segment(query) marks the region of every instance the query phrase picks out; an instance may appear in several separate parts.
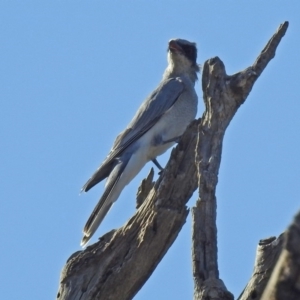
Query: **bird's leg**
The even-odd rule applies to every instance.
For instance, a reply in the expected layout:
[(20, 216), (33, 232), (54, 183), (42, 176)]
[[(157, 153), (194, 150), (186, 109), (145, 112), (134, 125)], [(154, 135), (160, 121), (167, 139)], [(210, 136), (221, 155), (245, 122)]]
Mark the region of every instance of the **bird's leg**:
[[(152, 161), (160, 171), (158, 174), (161, 175), (164, 169), (162, 167), (159, 163), (155, 157), (153, 160), (152, 158)], [(163, 141), (163, 144), (165, 144), (173, 142), (178, 143), (180, 139), (181, 136), (179, 136), (165, 141)]]
[(162, 171), (164, 170), (159, 163), (155, 157), (153, 160), (152, 158), (152, 162), (157, 166), (157, 168), (161, 171), (157, 174), (161, 175)]

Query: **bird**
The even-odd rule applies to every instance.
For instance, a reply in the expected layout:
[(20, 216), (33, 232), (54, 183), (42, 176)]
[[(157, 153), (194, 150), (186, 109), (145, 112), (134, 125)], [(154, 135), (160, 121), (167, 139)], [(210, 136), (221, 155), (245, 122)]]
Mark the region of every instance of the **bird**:
[(168, 63), (163, 75), (162, 79), (157, 88), (146, 98), (137, 111), (133, 118), (124, 131), (117, 136), (109, 153), (101, 165), (83, 186), (81, 191), (86, 192), (107, 177), (105, 185), (104, 191), (88, 220), (83, 230), (83, 237), (81, 241), (81, 246), (84, 247), (100, 225), (107, 213), (118, 198), (124, 188), (140, 171), (144, 167), (146, 163), (151, 161), (162, 171), (163, 169), (157, 160), (157, 156), (161, 155), (168, 149), (177, 143), (191, 121), (195, 119), (197, 111), (198, 98), (195, 89), (195, 82), (197, 81), (200, 68), (196, 61), (197, 59), (197, 48), (196, 43), (177, 38), (168, 41), (167, 57)]

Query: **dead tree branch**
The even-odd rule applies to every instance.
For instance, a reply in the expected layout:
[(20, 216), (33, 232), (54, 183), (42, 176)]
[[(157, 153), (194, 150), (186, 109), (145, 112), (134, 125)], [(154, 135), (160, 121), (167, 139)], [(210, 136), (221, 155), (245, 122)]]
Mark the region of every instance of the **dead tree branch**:
[[(197, 187), (197, 181), (195, 161), (195, 151), (197, 135), (198, 121), (194, 121), (187, 130), (178, 145), (172, 152), (171, 157), (163, 173), (149, 193), (139, 192), (139, 206), (143, 202), (134, 216), (122, 227), (103, 236), (100, 241), (88, 247), (83, 251), (76, 252), (70, 257), (62, 271), (57, 299), (64, 300), (111, 299), (115, 300), (132, 299), (149, 277), (174, 241), (186, 220), (188, 211), (185, 205)], [(151, 172), (150, 177), (140, 189), (151, 188)], [(149, 194), (145, 200), (141, 202), (141, 195)]]
[(275, 266), (269, 281), (263, 294), (260, 300), (291, 300), (300, 299), (300, 230), (300, 211), (296, 216), (292, 224), (284, 234), (285, 239), (283, 248), (278, 259), (276, 264), (274, 263)]
[(300, 212), (298, 212), (293, 222), (287, 230), (276, 239), (275, 237), (260, 241), (257, 250), (255, 264), (252, 277), (244, 290), (238, 299), (239, 300), (251, 300), (255, 299), (268, 300), (291, 300), (300, 299), (300, 246)]
[[(193, 208), (194, 222), (194, 230), (193, 234), (195, 241), (193, 255), (195, 284), (195, 299), (231, 299), (231, 295), (218, 278), (216, 232), (215, 220), (216, 214), (216, 205), (215, 190), (218, 178), (218, 172), (221, 159), (222, 142), (225, 130), (240, 105), (244, 102), (254, 83), (275, 53), (276, 49), (289, 24), (284, 23), (263, 51), (253, 66), (232, 76), (227, 76), (223, 64), (220, 59), (216, 57), (205, 62), (204, 66), (202, 83), (206, 108), (203, 119), (194, 121), (187, 130), (177, 146), (172, 152), (171, 157), (163, 173), (153, 186), (151, 174), (141, 187), (138, 199), (138, 209), (134, 216), (123, 226), (106, 234), (96, 243), (71, 255), (61, 273), (60, 283), (57, 299), (62, 300), (85, 300), (92, 299), (119, 300), (132, 299), (152, 273), (176, 238), (186, 220), (188, 213), (186, 203), (199, 185), (201, 200), (197, 205), (205, 214)], [(212, 288), (218, 288), (227, 298), (212, 297)], [(197, 213), (201, 216), (202, 224), (198, 220)], [(210, 282), (209, 290), (203, 288)], [(210, 297), (199, 298), (202, 294)]]
[(273, 237), (266, 239), (260, 241), (257, 248), (253, 274), (245, 289), (239, 297), (238, 300), (246, 300), (261, 299), (262, 294), (269, 280), (275, 265), (281, 252), (283, 246), (284, 238), (283, 234), (277, 238)]
[(225, 67), (222, 61), (216, 57), (205, 62), (203, 70), (202, 87), (204, 94), (204, 100), (206, 108), (198, 132), (198, 140), (196, 157), (199, 192), (200, 196), (195, 207), (192, 208), (193, 222), (193, 271), (195, 286), (194, 295), (194, 299), (198, 300), (203, 299), (233, 299), (233, 297), (227, 290), (223, 282), (219, 279), (219, 275), (217, 259), (217, 238), (216, 215), (216, 187), (218, 180), (218, 174), (220, 165), (223, 139), (226, 129), (239, 107), (244, 103), (254, 84), (269, 62), (275, 55), (275, 51), (286, 31), (288, 26), (288, 21), (281, 25), (260, 54), (253, 65), (238, 73), (231, 76), (226, 75)]

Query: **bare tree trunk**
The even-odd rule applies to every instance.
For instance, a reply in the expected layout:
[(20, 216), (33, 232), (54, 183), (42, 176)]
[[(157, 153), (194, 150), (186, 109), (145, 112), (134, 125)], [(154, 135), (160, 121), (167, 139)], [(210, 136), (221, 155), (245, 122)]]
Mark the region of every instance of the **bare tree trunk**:
[(300, 211), (294, 219), (294, 221), (284, 234), (281, 234), (277, 239), (274, 237), (260, 241), (257, 250), (255, 264), (252, 277), (244, 290), (237, 300), (251, 300), (255, 299), (268, 300), (293, 300), (300, 299)]
[(277, 47), (288, 26), (286, 21), (269, 42), (252, 67), (231, 76), (227, 76), (222, 61), (216, 57), (205, 62), (204, 67), (202, 84), (206, 109), (202, 118), (193, 122), (182, 137), (178, 145), (172, 152), (171, 157), (164, 171), (157, 181), (152, 184), (153, 172), (150, 173), (139, 189), (138, 202), (139, 207), (134, 216), (122, 227), (106, 234), (96, 243), (71, 255), (61, 273), (60, 283), (57, 299), (64, 300), (111, 299), (115, 300), (132, 299), (150, 276), (176, 238), (186, 220), (188, 213), (186, 203), (198, 186), (201, 197), (193, 211), (194, 220), (193, 229), (193, 256), (195, 287), (195, 299), (233, 299), (232, 295), (226, 289), (218, 274), (217, 257), (216, 202), (215, 193), (221, 156), (223, 138), (227, 127), (238, 108), (245, 100), (251, 90), (254, 83), (268, 63), (274, 56)]
[(238, 299), (239, 300), (251, 300), (255, 299), (268, 300), (295, 300), (300, 299), (300, 213), (299, 211), (293, 222), (284, 234), (281, 234), (277, 239), (274, 237), (260, 241), (257, 250), (255, 264), (252, 277), (244, 290)]
[(216, 57), (205, 62), (203, 71), (202, 84), (206, 109), (204, 113), (200, 127), (198, 131), (198, 141), (196, 159), (198, 173), (199, 198), (195, 207), (192, 208), (193, 222), (193, 272), (195, 285), (194, 296), (194, 300), (207, 299), (233, 299), (233, 297), (227, 290), (224, 284), (219, 278), (217, 258), (217, 238), (216, 215), (216, 187), (218, 180), (218, 174), (221, 160), (222, 144), (225, 131), (231, 120), (242, 103), (244, 103), (254, 84), (269, 62), (275, 55), (275, 51), (286, 31), (288, 26), (288, 21), (279, 26), (277, 31), (269, 41), (256, 60), (253, 65), (240, 72), (230, 76), (226, 75), (225, 67), (222, 61)]
[(261, 300), (291, 300), (300, 299), (300, 211), (295, 218), (292, 224), (285, 233), (285, 241), (283, 249), (281, 252), (278, 260), (273, 262), (275, 266), (270, 279), (262, 296)]
[(148, 184), (143, 184), (139, 194), (139, 203), (143, 195), (148, 195), (132, 218), (122, 227), (103, 236), (100, 241), (88, 247), (84, 250), (75, 253), (70, 257), (62, 271), (57, 299), (71, 300), (102, 299), (107, 300), (132, 299), (149, 277), (174, 241), (186, 220), (188, 211), (185, 205), (197, 187), (197, 181), (195, 161), (195, 152), (197, 135), (198, 121), (194, 121), (189, 127), (183, 136), (178, 145), (172, 152), (171, 157), (163, 173), (150, 191), (143, 191), (145, 187), (151, 188), (151, 172), (149, 175)]
[(262, 294), (269, 280), (275, 265), (281, 252), (283, 246), (284, 236), (282, 233), (278, 238), (272, 237), (260, 241), (257, 247), (256, 256), (253, 274), (251, 278), (246, 287), (242, 293), (238, 298), (238, 300), (244, 300), (261, 299)]

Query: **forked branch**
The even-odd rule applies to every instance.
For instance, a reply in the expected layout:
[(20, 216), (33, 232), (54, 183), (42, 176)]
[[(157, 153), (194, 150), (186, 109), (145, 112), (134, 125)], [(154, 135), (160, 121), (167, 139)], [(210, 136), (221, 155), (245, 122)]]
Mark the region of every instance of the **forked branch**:
[[(201, 200), (196, 206), (202, 206), (201, 210), (193, 208), (194, 220), (194, 276), (197, 283), (195, 291), (195, 298), (199, 299), (205, 285), (211, 280), (213, 287), (220, 286), (218, 279), (216, 229), (214, 221), (216, 213), (215, 194), (221, 155), (223, 137), (226, 129), (235, 112), (245, 100), (257, 78), (270, 60), (274, 56), (275, 50), (286, 30), (288, 24), (284, 23), (263, 51), (253, 66), (232, 76), (227, 76), (223, 64), (219, 58), (211, 59), (205, 62), (204, 66), (202, 83), (206, 108), (202, 120), (196, 120), (188, 128), (177, 146), (172, 152), (171, 157), (164, 171), (153, 187), (151, 173), (139, 192), (138, 209), (132, 218), (120, 228), (112, 231), (101, 237), (99, 241), (83, 250), (75, 253), (70, 257), (62, 271), (57, 299), (64, 300), (111, 299), (115, 300), (132, 299), (150, 276), (167, 251), (175, 240), (186, 220), (188, 213), (186, 204), (199, 184)], [(231, 294), (222, 288), (227, 299), (231, 299)], [(204, 299), (223, 299), (211, 297), (211, 288), (208, 294), (210, 298)], [(202, 217), (202, 221), (198, 222), (198, 212)]]
[(226, 75), (225, 67), (222, 61), (216, 57), (205, 62), (203, 71), (202, 86), (206, 109), (203, 115), (201, 123), (198, 130), (198, 140), (196, 153), (197, 173), (198, 177), (199, 197), (195, 207), (192, 208), (193, 222), (193, 272), (195, 285), (194, 296), (194, 300), (205, 299), (233, 299), (233, 297), (227, 290), (224, 284), (219, 278), (217, 255), (216, 199), (216, 188), (221, 158), (223, 138), (227, 127), (238, 109), (245, 101), (254, 84), (272, 58), (275, 56), (275, 51), (286, 31), (288, 26), (288, 21), (281, 25), (262, 51), (252, 66), (231, 76)]

